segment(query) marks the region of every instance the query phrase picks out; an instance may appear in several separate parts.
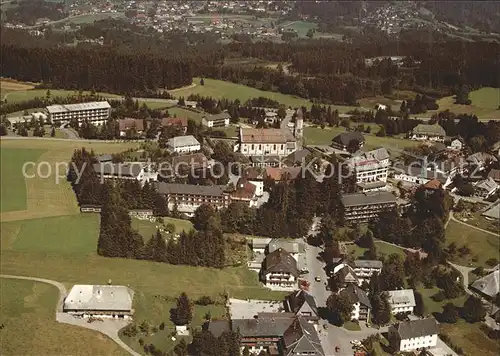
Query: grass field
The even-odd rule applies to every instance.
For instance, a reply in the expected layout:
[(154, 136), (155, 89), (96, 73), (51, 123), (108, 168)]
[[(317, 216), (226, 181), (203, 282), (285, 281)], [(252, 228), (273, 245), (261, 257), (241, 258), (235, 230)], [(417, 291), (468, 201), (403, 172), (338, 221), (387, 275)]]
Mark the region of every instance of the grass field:
[[(404, 257), (405, 255), (404, 251), (397, 247), (378, 241), (375, 244), (378, 255), (385, 255), (387, 256), (391, 254), (398, 254)], [(362, 256), (366, 249), (360, 247), (355, 244), (348, 244), (347, 247), (349, 253), (353, 255), (354, 258), (358, 258)]]
[[(364, 134), (365, 142), (364, 150), (368, 150), (377, 148), (384, 147), (394, 156), (396, 156), (406, 147), (416, 146), (418, 144), (414, 141), (390, 137), (378, 137), (373, 134)], [(311, 145), (330, 145), (335, 136), (346, 131), (346, 129), (342, 127), (327, 127), (323, 129), (319, 127), (304, 127), (304, 139), (306, 144)]]
[(175, 114), (177, 117), (191, 119), (198, 123), (201, 123), (203, 115), (203, 114), (199, 113), (180, 107), (172, 107), (168, 109), (169, 114), (172, 118)]
[(293, 30), (297, 31), (298, 36), (302, 38), (306, 37), (307, 32), (311, 29), (315, 29), (317, 28), (317, 24), (312, 22), (302, 21), (292, 21), (292, 22), (281, 24), (278, 26), (280, 27), (287, 30), (293, 29)]
[(500, 119), (500, 110), (497, 109), (500, 105), (500, 89), (498, 88), (485, 87), (471, 92), (470, 91), (469, 98), (472, 102), (471, 105), (459, 105), (454, 103), (454, 97), (451, 96), (442, 98), (437, 101), (439, 108), (438, 110), (429, 111), (423, 114), (414, 115), (418, 117), (430, 117), (438, 112), (448, 110), (457, 114), (475, 114), (480, 120)]
[(434, 301), (431, 297), (437, 293), (440, 289), (437, 287), (428, 289), (422, 288), (417, 290), (421, 293), (424, 305), (425, 315), (442, 312), (444, 304), (451, 302), (458, 307), (462, 307), (468, 295), (464, 295), (454, 299), (446, 300), (439, 302)]
[(102, 20), (110, 18), (116, 19), (117, 18), (123, 18), (125, 14), (121, 13), (99, 13), (97, 14), (80, 15), (78, 16), (68, 18), (60, 22), (68, 23), (81, 24), (88, 24), (92, 23), (96, 21)]
[(65, 324), (60, 324), (55, 321), (54, 311), (59, 295), (58, 290), (53, 286), (46, 284), (20, 280), (0, 279), (0, 306), (2, 311), (0, 315), (0, 322), (4, 327), (1, 332), (1, 339), (2, 355), (127, 355), (116, 343), (101, 334), (87, 329)]
[(0, 80), (0, 98), (2, 98), (7, 94), (11, 92), (18, 91), (23, 91), (31, 89), (35, 86), (31, 85), (33, 84), (14, 81), (6, 80)]
[[(45, 97), (48, 89), (32, 89), (30, 90), (22, 90), (7, 92), (6, 97), (7, 103), (12, 103), (30, 100), (36, 97)], [(52, 97), (66, 97), (72, 95), (76, 95), (79, 93), (76, 91), (65, 90), (59, 89), (51, 89), (50, 92)], [(113, 94), (105, 93), (95, 93), (98, 95), (103, 95), (107, 97), (113, 97), (120, 98), (121, 96)], [(89, 94), (91, 92), (83, 92)]]
[[(485, 233), (458, 223), (454, 221), (450, 221), (446, 230), (446, 244), (449, 244), (454, 241), (458, 249), (459, 248), (465, 245), (471, 250), (470, 254), (463, 257), (457, 255), (453, 256), (452, 261), (462, 265), (466, 265), (471, 264), (475, 266), (486, 266), (485, 262), (491, 258), (498, 258), (498, 252), (500, 248), (500, 237)], [(477, 261), (472, 261), (473, 258), (477, 258)]]
[(494, 356), (498, 355), (499, 349), (498, 342), (491, 339), (480, 330), (481, 323), (470, 324), (460, 319), (456, 324), (448, 324), (444, 323), (440, 324), (441, 331), (447, 334), (451, 338), (452, 342), (463, 349), (466, 355), (473, 355)]
[[(153, 223), (146, 220), (132, 219), (132, 226), (135, 230), (139, 231), (144, 238), (149, 238), (151, 235), (156, 234), (158, 223)], [(174, 224), (176, 233), (179, 233), (183, 231), (188, 231), (192, 229), (192, 224), (189, 220), (185, 220), (165, 217), (163, 218), (165, 226), (170, 223)]]
[(2, 147), (0, 152), (1, 162), (1, 191), (0, 212), (5, 212), (21, 210), (25, 210), (27, 207), (27, 198), (26, 185), (23, 173), (23, 166), (25, 162), (36, 162), (45, 151), (42, 149), (15, 149)]
[[(186, 98), (191, 94), (198, 94), (204, 96), (210, 96), (214, 98), (224, 98), (232, 100), (238, 99), (243, 103), (247, 101), (250, 98), (263, 96), (277, 101), (287, 106), (294, 107), (304, 106), (311, 107), (312, 103), (305, 99), (289, 95), (282, 94), (277, 92), (265, 91), (239, 84), (235, 84), (230, 82), (205, 78), (203, 87), (200, 83), (200, 78), (193, 78), (193, 82), (197, 85), (194, 87), (188, 88), (176, 91), (172, 93), (176, 98), (182, 96)], [(335, 109), (338, 109), (340, 113), (344, 113), (355, 108), (348, 106), (331, 106)]]
[[(115, 153), (124, 151), (130, 148), (137, 147), (137, 144), (128, 142), (120, 143), (107, 143), (80, 141), (82, 142), (34, 140), (1, 140), (0, 145), (3, 157), (12, 156), (8, 159), (2, 159), (1, 166), (2, 198), (1, 196), (2, 211), (0, 217), (1, 222), (75, 214), (79, 213), (75, 197), (70, 185), (62, 173), (58, 184), (55, 174), (55, 167), (58, 162), (64, 163), (69, 161), (75, 149), (85, 147), (97, 153)], [(49, 178), (43, 179), (38, 176), (31, 179), (21, 179), (19, 168), (31, 157), (24, 156), (28, 146), (30, 150), (42, 151), (38, 158), (37, 163), (44, 161), (48, 162), (53, 173)], [(30, 166), (26, 172), (31, 175), (36, 174), (36, 169)], [(48, 167), (41, 166), (41, 173), (46, 175)], [(25, 196), (22, 195), (21, 187), (25, 187)], [(11, 211), (15, 208), (22, 210)], [(16, 193), (9, 193), (15, 189)]]

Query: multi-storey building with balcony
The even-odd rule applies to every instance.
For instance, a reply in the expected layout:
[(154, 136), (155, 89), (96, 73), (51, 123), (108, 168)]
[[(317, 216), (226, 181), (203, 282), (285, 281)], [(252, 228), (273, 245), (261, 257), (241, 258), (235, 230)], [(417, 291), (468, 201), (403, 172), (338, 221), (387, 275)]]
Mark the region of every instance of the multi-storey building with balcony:
[(170, 211), (176, 206), (178, 211), (189, 216), (193, 215), (196, 210), (200, 205), (205, 204), (211, 205), (217, 209), (225, 208), (229, 205), (231, 200), (228, 192), (226, 192), (226, 186), (220, 185), (207, 186), (159, 182), (158, 187), (158, 192), (165, 196)]
[(437, 343), (439, 331), (439, 326), (434, 318), (426, 318), (428, 319), (415, 320), (397, 323), (389, 327), (388, 334), (388, 339), (393, 349), (397, 352), (411, 351), (426, 348), (426, 349), (435, 347)]
[(414, 295), (414, 291), (411, 289), (406, 289), (402, 290), (387, 291), (389, 297), (388, 300), (391, 306), (391, 310), (392, 314), (405, 313), (413, 313), (416, 303)]
[(356, 172), (357, 183), (367, 183), (386, 182), (387, 180), (389, 166), (390, 164), (388, 151), (384, 148), (380, 148), (367, 152), (357, 152), (346, 162), (351, 171)]
[(229, 126), (230, 122), (231, 116), (230, 114), (226, 112), (222, 112), (222, 113), (214, 115), (203, 116), (202, 121), (202, 125), (207, 127), (210, 128), (225, 127)]
[(362, 223), (377, 219), (380, 213), (396, 207), (397, 203), (396, 197), (390, 192), (382, 191), (378, 192), (356, 193), (343, 195), (342, 199), (345, 215), (344, 215), (346, 223)]
[(157, 181), (158, 175), (150, 165), (144, 162), (124, 162), (120, 163), (104, 162), (93, 164), (94, 171), (101, 180), (108, 179), (131, 180), (136, 180), (142, 184), (149, 182)]
[(98, 102), (90, 102), (74, 104), (56, 105), (51, 105), (46, 107), (51, 121), (58, 124), (64, 123), (68, 123), (73, 120), (77, 120), (79, 124), (85, 121), (91, 122), (97, 125), (102, 125), (109, 119), (111, 111), (111, 105), (106, 101), (100, 101)]
[(261, 280), (269, 287), (278, 287), (278, 289), (295, 290), (298, 285), (298, 278), (300, 274), (295, 258), (288, 252), (281, 248), (278, 249), (268, 254), (264, 259), (261, 271)]
[(353, 309), (351, 313), (351, 320), (356, 320), (369, 322), (370, 318), (371, 304), (369, 299), (364, 291), (354, 284), (350, 284), (344, 289), (339, 292), (339, 295), (345, 296), (350, 301), (353, 306)]
[(380, 274), (382, 269), (383, 265), (382, 261), (376, 260), (355, 260), (353, 263), (353, 269), (356, 276), (361, 282), (365, 281), (368, 282), (373, 274)]

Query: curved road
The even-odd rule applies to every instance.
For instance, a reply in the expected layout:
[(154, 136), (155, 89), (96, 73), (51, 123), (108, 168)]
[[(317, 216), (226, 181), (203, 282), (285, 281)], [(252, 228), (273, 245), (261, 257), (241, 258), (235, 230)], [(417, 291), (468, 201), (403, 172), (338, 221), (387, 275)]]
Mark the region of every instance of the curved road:
[[(130, 354), (134, 356), (142, 356), (133, 350), (120, 339), (117, 332), (128, 323), (123, 321), (122, 320), (119, 324), (114, 320), (110, 320), (106, 319), (101, 322), (88, 323), (85, 319), (79, 319), (75, 318), (69, 314), (63, 312), (63, 307), (64, 299), (67, 295), (67, 291), (65, 287), (62, 283), (52, 280), (34, 277), (7, 275), (0, 274), (0, 278), (28, 280), (52, 285), (58, 288), (60, 296), (56, 309), (56, 322), (65, 323), (101, 332), (110, 338)], [(121, 328), (117, 328), (117, 323)]]

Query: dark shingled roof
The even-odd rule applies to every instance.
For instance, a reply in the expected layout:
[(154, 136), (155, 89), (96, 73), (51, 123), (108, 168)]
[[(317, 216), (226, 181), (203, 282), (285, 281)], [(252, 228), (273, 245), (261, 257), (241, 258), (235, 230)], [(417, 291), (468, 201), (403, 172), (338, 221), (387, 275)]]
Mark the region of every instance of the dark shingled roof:
[(294, 152), (287, 156), (285, 160), (285, 163), (289, 165), (293, 165), (302, 163), (303, 159), (305, 159), (311, 152), (307, 149), (302, 149)]
[(291, 274), (296, 277), (300, 276), (299, 275), (299, 271), (297, 266), (297, 262), (290, 253), (283, 249), (279, 248), (266, 256), (263, 266), (264, 272), (265, 274), (273, 272), (287, 272)]
[(239, 330), (241, 337), (259, 337), (268, 336), (281, 337), (293, 322), (296, 316), (292, 313), (259, 313), (256, 319), (236, 319), (232, 320), (232, 330)]
[(160, 182), (158, 185), (158, 192), (161, 194), (189, 194), (193, 195), (216, 196), (222, 196), (227, 186), (221, 185), (215, 185), (209, 186), (186, 184), (170, 183)]
[(345, 146), (348, 146), (351, 141), (355, 139), (359, 141), (359, 142), (364, 144), (365, 140), (362, 134), (358, 131), (348, 131), (350, 132), (345, 132), (338, 135), (333, 138), (333, 141)]
[(97, 174), (110, 175), (121, 177), (137, 177), (146, 164), (139, 162), (134, 162), (116, 163), (116, 164), (109, 162), (102, 162), (93, 165), (93, 169)]
[(314, 353), (315, 356), (324, 356), (325, 354), (323, 350), (317, 333), (313, 325), (313, 324), (307, 322), (307, 320), (298, 316), (285, 332), (283, 340), (286, 350), (285, 356), (286, 355), (309, 354)]
[(416, 338), (440, 333), (439, 332), (439, 326), (434, 318), (426, 318), (428, 319), (415, 320), (411, 321), (401, 322), (392, 326), (391, 329), (398, 333), (401, 339), (405, 339)]
[(316, 315), (318, 315), (317, 305), (314, 297), (310, 294), (303, 290), (299, 290), (292, 293), (285, 298), (285, 309), (290, 312), (296, 313), (300, 310), (303, 305), (307, 303), (312, 310), (313, 310)]
[(208, 331), (209, 331), (216, 337), (220, 337), (224, 332), (228, 332), (231, 331), (231, 327), (230, 322), (229, 320), (214, 320), (209, 322), (208, 327)]
[(339, 294), (348, 297), (350, 301), (354, 304), (359, 302), (360, 304), (365, 306), (371, 309), (371, 305), (369, 300), (365, 292), (357, 286), (352, 284), (349, 284), (346, 288), (342, 290)]

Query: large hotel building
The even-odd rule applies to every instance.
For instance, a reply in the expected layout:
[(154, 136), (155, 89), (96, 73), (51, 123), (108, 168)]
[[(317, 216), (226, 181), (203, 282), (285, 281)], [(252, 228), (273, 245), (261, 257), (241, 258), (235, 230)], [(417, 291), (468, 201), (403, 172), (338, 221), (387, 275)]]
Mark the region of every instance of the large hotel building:
[(50, 120), (54, 123), (67, 123), (74, 119), (78, 120), (79, 124), (87, 120), (97, 125), (102, 125), (109, 119), (111, 111), (111, 105), (106, 101), (100, 101), (98, 102), (90, 102), (74, 104), (56, 105), (51, 105), (46, 107), (47, 111), (48, 111)]

